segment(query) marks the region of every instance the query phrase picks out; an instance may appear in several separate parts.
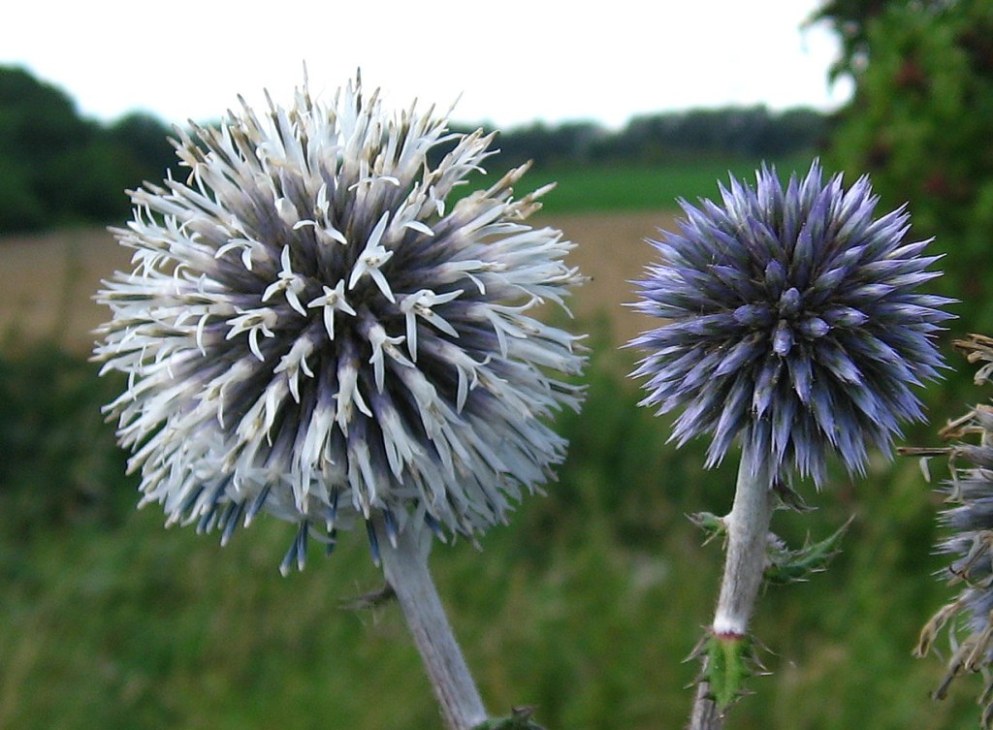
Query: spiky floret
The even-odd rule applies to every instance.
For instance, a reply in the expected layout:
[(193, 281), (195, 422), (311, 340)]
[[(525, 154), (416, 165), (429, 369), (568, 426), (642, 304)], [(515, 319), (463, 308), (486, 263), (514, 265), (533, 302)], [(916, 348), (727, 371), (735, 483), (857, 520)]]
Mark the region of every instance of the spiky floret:
[(840, 174), (825, 182), (816, 160), (805, 177), (792, 176), (784, 190), (773, 169), (761, 168), (754, 188), (733, 179), (720, 189), (723, 206), (705, 199), (697, 208), (683, 201), (679, 233), (666, 232), (652, 244), (661, 256), (640, 282), (639, 311), (666, 321), (631, 342), (647, 354), (633, 375), (647, 378), (644, 404), (665, 412), (684, 406), (671, 436), (680, 445), (698, 435), (711, 434), (707, 466), (719, 463), (738, 436), (754, 454), (768, 454), (774, 476), (792, 467), (801, 475), (824, 480), (826, 453), (837, 450), (849, 471), (864, 472), (868, 443), (888, 450), (903, 421), (922, 419), (922, 406), (911, 388), (935, 377), (943, 364), (933, 338), (949, 315), (943, 309), (951, 300), (918, 292), (918, 286), (940, 274), (926, 269), (939, 257), (921, 256), (928, 241), (905, 243), (909, 217), (903, 208), (875, 219), (876, 199), (866, 176), (844, 190)]
[(129, 467), (141, 471), (144, 502), (162, 502), (170, 520), (222, 530), (223, 540), (262, 509), (301, 527), (283, 566), (303, 562), (308, 532), (332, 542), (336, 527), (356, 515), (366, 520), (378, 513), (393, 532), (412, 516), (436, 529), (472, 535), (505, 518), (510, 503), (550, 478), (567, 445), (545, 422), (562, 405), (578, 408), (580, 393), (560, 376), (580, 373), (583, 361), (574, 335), (540, 321), (533, 310), (544, 300), (559, 304), (582, 276), (562, 260), (572, 246), (559, 231), (525, 224), (545, 189), (515, 200), (511, 189), (526, 169), (519, 167), (491, 186), (450, 205), (448, 198), (488, 158), (492, 135), (449, 133), (446, 117), (415, 108), (388, 114), (377, 93), (365, 96), (358, 81), (340, 90), (326, 107), (302, 88), (288, 109), (273, 104), (260, 116), (244, 102), (216, 128), (194, 126), (173, 144), (190, 177), (131, 192), (135, 213), (126, 230), (114, 231), (121, 244), (134, 249), (132, 273), (117, 273), (96, 298), (113, 310), (94, 352), (105, 368), (128, 374), (128, 388), (108, 409), (119, 421), (119, 442), (135, 451)]

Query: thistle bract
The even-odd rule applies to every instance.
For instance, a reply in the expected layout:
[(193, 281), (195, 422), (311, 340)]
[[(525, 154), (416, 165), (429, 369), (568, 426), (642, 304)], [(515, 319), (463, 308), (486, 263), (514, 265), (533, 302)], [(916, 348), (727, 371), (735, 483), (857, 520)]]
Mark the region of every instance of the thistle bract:
[[(988, 633), (991, 627), (991, 612), (993, 608), (993, 591), (990, 587), (993, 582), (993, 444), (993, 409), (981, 405), (975, 412), (973, 423), (984, 435), (983, 444), (958, 444), (950, 450), (954, 453), (954, 477), (945, 486), (946, 496), (952, 505), (942, 513), (941, 522), (950, 534), (939, 546), (939, 553), (954, 555), (955, 559), (947, 569), (946, 576), (954, 583), (963, 582), (964, 586), (959, 600), (960, 608), (967, 613), (972, 630), (978, 634)], [(983, 655), (984, 663), (989, 661), (990, 644)]]
[(837, 450), (849, 471), (864, 471), (869, 443), (887, 450), (902, 421), (921, 419), (923, 409), (911, 388), (935, 376), (942, 363), (933, 340), (941, 322), (951, 316), (941, 310), (950, 300), (917, 292), (919, 286), (939, 274), (926, 269), (938, 258), (922, 256), (927, 241), (905, 243), (909, 215), (902, 209), (874, 219), (876, 200), (865, 176), (846, 191), (839, 175), (824, 183), (816, 161), (803, 179), (794, 174), (785, 190), (772, 169), (759, 170), (754, 189), (732, 178), (729, 190), (721, 186), (722, 206), (706, 200), (697, 207), (681, 202), (685, 215), (678, 234), (666, 232), (654, 245), (661, 257), (640, 283), (639, 311), (664, 319), (666, 323), (631, 342), (647, 353), (634, 375), (647, 377), (645, 404), (665, 412), (684, 406), (671, 435), (680, 445), (696, 435), (711, 434), (707, 466), (720, 462), (737, 436), (756, 454), (768, 455), (774, 476), (791, 467), (820, 483), (824, 477), (826, 453)]
[(97, 298), (114, 312), (94, 352), (105, 368), (128, 374), (128, 388), (108, 409), (119, 419), (119, 442), (135, 450), (129, 466), (141, 472), (144, 502), (161, 502), (171, 520), (222, 531), (223, 540), (262, 509), (300, 526), (283, 566), (303, 562), (308, 533), (332, 542), (337, 525), (378, 515), (391, 532), (416, 518), (436, 530), (473, 534), (503, 519), (512, 501), (550, 478), (567, 445), (544, 422), (560, 406), (578, 407), (578, 389), (558, 378), (581, 371), (575, 336), (537, 320), (533, 309), (545, 300), (560, 304), (581, 275), (562, 260), (572, 246), (557, 230), (524, 224), (542, 191), (515, 200), (511, 192), (524, 167), (453, 204), (447, 198), (489, 155), (490, 135), (448, 133), (444, 117), (412, 107), (396, 114), (386, 112), (377, 94), (364, 95), (358, 82), (349, 84), (325, 107), (301, 88), (288, 109), (273, 104), (260, 116), (244, 103), (216, 128), (194, 126), (173, 144), (190, 177), (131, 192), (135, 213), (127, 229), (115, 231), (120, 243), (134, 250), (134, 271), (116, 274)]

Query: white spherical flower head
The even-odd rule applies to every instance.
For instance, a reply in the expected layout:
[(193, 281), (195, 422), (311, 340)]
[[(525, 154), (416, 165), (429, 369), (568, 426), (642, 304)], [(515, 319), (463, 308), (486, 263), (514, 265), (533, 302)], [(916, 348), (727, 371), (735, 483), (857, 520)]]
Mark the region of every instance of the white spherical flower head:
[(504, 519), (512, 501), (550, 478), (567, 445), (546, 422), (563, 405), (578, 409), (580, 392), (562, 376), (579, 374), (584, 361), (574, 335), (536, 319), (534, 308), (547, 300), (559, 305), (582, 276), (562, 260), (572, 246), (559, 231), (525, 224), (543, 190), (514, 200), (512, 188), (525, 170), (516, 169), (491, 186), (449, 205), (448, 197), (489, 155), (490, 135), (449, 133), (445, 117), (416, 110), (387, 113), (377, 94), (365, 95), (357, 81), (338, 91), (330, 105), (319, 104), (303, 87), (288, 110), (273, 104), (260, 116), (244, 103), (216, 128), (194, 126), (173, 144), (190, 177), (131, 192), (135, 214), (127, 229), (115, 231), (120, 243), (134, 250), (134, 271), (116, 274), (96, 297), (114, 312), (94, 352), (106, 370), (127, 373), (128, 389), (107, 408), (119, 421), (119, 442), (134, 451), (130, 469), (141, 471), (143, 502), (161, 502), (171, 522), (196, 523), (200, 530), (220, 529), (223, 541), (262, 510), (300, 526), (282, 569), (304, 562), (308, 534), (333, 544), (336, 527), (353, 519), (380, 519), (391, 536), (415, 519), (438, 531), (473, 535)]

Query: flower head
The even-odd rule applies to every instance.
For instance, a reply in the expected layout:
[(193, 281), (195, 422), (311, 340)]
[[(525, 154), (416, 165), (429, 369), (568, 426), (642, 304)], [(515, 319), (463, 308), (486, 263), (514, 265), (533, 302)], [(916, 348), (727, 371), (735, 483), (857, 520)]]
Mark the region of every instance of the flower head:
[[(986, 688), (979, 701), (983, 706), (983, 727), (993, 727), (993, 680), (989, 671), (993, 664), (993, 407), (981, 403), (942, 430), (941, 437), (957, 441), (950, 447), (904, 449), (906, 453), (928, 456), (943, 455), (948, 457), (952, 476), (942, 486), (947, 507), (940, 516), (947, 535), (938, 546), (938, 553), (952, 556), (951, 562), (940, 574), (951, 585), (960, 585), (959, 593), (932, 617), (922, 631), (917, 653), (920, 657), (929, 652), (941, 629), (948, 629), (952, 646), (946, 673), (936, 694), (937, 698), (944, 698), (951, 683), (958, 676), (980, 672), (986, 676)], [(988, 383), (993, 369), (993, 339), (977, 334), (954, 343), (972, 362), (983, 362), (975, 377), (976, 384)]]
[(144, 502), (161, 502), (171, 521), (194, 522), (203, 530), (219, 528), (224, 538), (263, 509), (300, 527), (283, 567), (303, 562), (308, 533), (331, 541), (338, 525), (379, 515), (393, 532), (414, 518), (436, 529), (472, 535), (505, 518), (511, 501), (553, 476), (550, 468), (563, 458), (565, 443), (544, 421), (561, 406), (578, 407), (579, 391), (558, 376), (581, 371), (576, 336), (537, 320), (533, 309), (546, 300), (559, 304), (581, 277), (562, 260), (572, 246), (555, 230), (525, 224), (543, 190), (516, 200), (511, 191), (525, 169), (516, 169), (491, 186), (450, 205), (448, 197), (489, 155), (490, 135), (448, 133), (445, 118), (416, 110), (388, 114), (377, 94), (366, 96), (356, 80), (325, 106), (300, 89), (288, 110), (273, 104), (260, 116), (244, 103), (215, 129), (195, 126), (174, 143), (181, 163), (190, 168), (189, 178), (131, 192), (135, 217), (116, 237), (134, 252), (132, 273), (117, 273), (97, 298), (114, 312), (95, 351), (105, 368), (128, 374), (128, 389), (107, 408), (119, 419), (119, 442), (135, 451), (130, 466), (141, 471)]
[(666, 322), (631, 342), (647, 353), (634, 375), (647, 377), (645, 405), (657, 406), (662, 413), (684, 406), (671, 435), (680, 445), (696, 435), (712, 434), (707, 466), (720, 462), (737, 436), (759, 454), (769, 454), (774, 475), (791, 464), (801, 475), (824, 479), (826, 452), (837, 450), (849, 471), (864, 471), (867, 442), (887, 450), (902, 421), (921, 419), (922, 408), (911, 387), (935, 376), (942, 362), (933, 340), (941, 322), (951, 316), (941, 309), (951, 300), (916, 292), (918, 286), (939, 274), (925, 269), (938, 258), (921, 256), (927, 242), (904, 243), (909, 225), (903, 208), (877, 219), (873, 215), (877, 200), (865, 176), (846, 191), (839, 175), (824, 183), (816, 161), (803, 179), (793, 176), (784, 190), (772, 169), (758, 171), (755, 189), (731, 179), (730, 189), (721, 188), (723, 207), (704, 200), (698, 208), (684, 202), (680, 233), (666, 233), (654, 245), (662, 257), (639, 283), (642, 299), (636, 307)]

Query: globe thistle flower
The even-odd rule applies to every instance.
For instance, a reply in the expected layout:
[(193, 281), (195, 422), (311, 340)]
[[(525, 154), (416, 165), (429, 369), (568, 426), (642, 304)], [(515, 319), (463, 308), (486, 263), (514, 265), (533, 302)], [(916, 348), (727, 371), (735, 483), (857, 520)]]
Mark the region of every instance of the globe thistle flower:
[(362, 520), (389, 587), (380, 594), (397, 598), (420, 651), (448, 728), (466, 730), (488, 719), (429, 574), (427, 559), (434, 535), (476, 535), (505, 518), (514, 501), (551, 478), (567, 446), (546, 422), (561, 407), (579, 408), (580, 389), (562, 378), (579, 373), (584, 361), (576, 336), (538, 320), (535, 309), (545, 301), (561, 306), (581, 275), (562, 261), (572, 246), (559, 231), (525, 224), (547, 187), (515, 200), (512, 193), (526, 166), (456, 202), (451, 196), (488, 158), (493, 135), (449, 133), (446, 117), (412, 106), (395, 114), (385, 110), (377, 92), (367, 97), (356, 78), (324, 106), (301, 88), (288, 109), (273, 104), (260, 116), (244, 102), (215, 128), (194, 125), (173, 143), (190, 176), (130, 192), (135, 214), (126, 229), (114, 231), (120, 243), (133, 249), (134, 271), (117, 274), (96, 297), (114, 313), (94, 351), (104, 370), (128, 374), (127, 390), (107, 408), (119, 423), (119, 441), (134, 452), (129, 467), (141, 472), (142, 503), (161, 502), (170, 522), (195, 523), (199, 531), (221, 530), (222, 544), (263, 510), (299, 526), (279, 569), (303, 568), (310, 535), (334, 547), (337, 529)]
[(951, 300), (918, 292), (918, 287), (941, 273), (926, 270), (938, 257), (921, 256), (928, 241), (905, 243), (909, 217), (904, 208), (874, 219), (877, 200), (865, 176), (846, 191), (839, 175), (824, 183), (816, 160), (804, 178), (793, 176), (784, 192), (773, 169), (760, 169), (754, 189), (733, 179), (728, 190), (721, 185), (722, 207), (704, 200), (699, 208), (684, 202), (680, 233), (665, 233), (654, 245), (662, 259), (646, 271), (637, 310), (666, 320), (660, 328), (645, 333), (631, 343), (648, 353), (633, 375), (647, 378), (643, 403), (664, 413), (683, 406), (671, 436), (680, 445), (698, 435), (711, 434), (707, 466), (720, 463), (737, 437), (753, 452), (764, 455), (774, 476), (790, 467), (820, 483), (824, 479), (826, 453), (836, 451), (850, 472), (864, 472), (869, 443), (887, 452), (902, 422), (922, 419), (922, 406), (911, 388), (935, 377), (942, 362), (933, 340), (941, 322), (951, 316), (941, 309)]
[(773, 169), (762, 167), (753, 188), (732, 178), (729, 188), (720, 187), (723, 206), (704, 200), (698, 208), (684, 202), (679, 234), (666, 232), (654, 245), (661, 258), (639, 283), (641, 298), (636, 309), (665, 321), (630, 343), (646, 352), (633, 375), (646, 378), (643, 403), (664, 413), (682, 407), (670, 437), (680, 445), (696, 436), (711, 435), (706, 466), (718, 465), (736, 440), (742, 448), (732, 510), (724, 517), (711, 519), (726, 536), (725, 568), (713, 623), (700, 651), (704, 663), (691, 718), (691, 728), (715, 727), (728, 703), (737, 697), (752, 663), (748, 626), (776, 537), (769, 534), (775, 494), (791, 499), (790, 474), (824, 482), (827, 453), (837, 451), (849, 472), (864, 472), (870, 444), (887, 451), (902, 422), (922, 419), (922, 405), (912, 389), (937, 375), (942, 362), (934, 341), (950, 299), (919, 293), (918, 287), (939, 274), (927, 269), (937, 258), (922, 255), (928, 241), (905, 243), (909, 218), (903, 207), (877, 219), (869, 179), (863, 176), (847, 191), (838, 175), (825, 182), (816, 160), (804, 178), (793, 175), (784, 191)]
[[(941, 630), (947, 629), (951, 639), (952, 649), (945, 676), (934, 696), (944, 699), (953, 680), (962, 675), (982, 672), (986, 677), (986, 686), (980, 697), (983, 727), (993, 727), (993, 623), (993, 406), (979, 404), (941, 430), (941, 437), (955, 441), (953, 446), (942, 448), (905, 448), (901, 452), (924, 457), (944, 456), (949, 459), (951, 477), (940, 487), (949, 506), (941, 513), (940, 521), (947, 535), (938, 546), (938, 553), (952, 556), (952, 562), (939, 573), (951, 586), (961, 586), (958, 594), (934, 615), (922, 631), (916, 654), (921, 657), (928, 654)], [(975, 377), (976, 384), (988, 383), (993, 366), (993, 338), (972, 335), (955, 343), (956, 348), (966, 354), (970, 362), (985, 361)]]
[(376, 520), (392, 543), (409, 520), (443, 534), (474, 535), (505, 519), (512, 502), (552, 477), (567, 445), (545, 422), (561, 406), (578, 407), (580, 393), (561, 377), (581, 372), (576, 336), (538, 320), (534, 309), (544, 301), (560, 305), (581, 276), (562, 259), (572, 247), (557, 230), (525, 224), (546, 188), (515, 200), (512, 188), (526, 170), (518, 167), (489, 187), (453, 203), (450, 196), (491, 154), (492, 135), (450, 133), (444, 116), (412, 107), (395, 114), (385, 110), (377, 92), (367, 96), (356, 79), (325, 106), (301, 88), (289, 109), (272, 104), (260, 116), (244, 102), (216, 128), (193, 126), (173, 143), (190, 177), (132, 191), (134, 217), (116, 238), (134, 251), (134, 271), (116, 274), (96, 297), (113, 311), (94, 353), (107, 370), (128, 374), (128, 387), (108, 409), (119, 421), (119, 443), (134, 450), (129, 468), (140, 471), (143, 503), (161, 502), (170, 522), (195, 523), (200, 531), (219, 529), (223, 541), (262, 510), (299, 526), (281, 569), (304, 565), (308, 535), (333, 545), (337, 527), (364, 519), (377, 552)]

